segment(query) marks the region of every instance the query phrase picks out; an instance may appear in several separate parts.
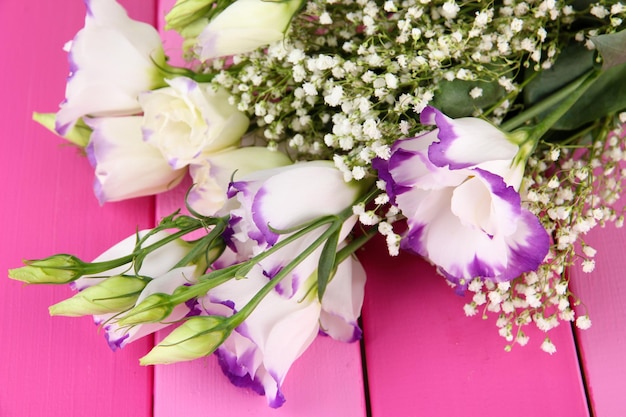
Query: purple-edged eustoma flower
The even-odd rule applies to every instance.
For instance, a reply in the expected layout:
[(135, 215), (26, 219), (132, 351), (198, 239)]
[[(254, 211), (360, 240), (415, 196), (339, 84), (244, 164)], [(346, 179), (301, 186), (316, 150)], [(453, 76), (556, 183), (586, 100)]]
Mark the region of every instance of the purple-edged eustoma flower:
[(213, 18), (198, 36), (197, 43), (199, 58), (204, 61), (212, 58), (228, 56), (252, 51), (260, 47), (282, 40), (294, 15), (302, 5), (303, 0), (268, 1), (264, 0), (237, 0)]
[[(137, 274), (152, 279), (141, 292), (135, 304), (137, 305), (148, 296), (155, 293), (163, 293), (170, 294), (179, 286), (194, 282), (200, 274), (204, 272), (200, 266), (194, 265), (172, 269), (178, 262), (188, 254), (193, 246), (180, 239), (176, 239), (158, 248), (146, 255)], [(122, 347), (131, 342), (168, 326), (173, 322), (182, 318), (190, 312), (190, 308), (184, 303), (175, 307), (171, 314), (161, 323), (146, 323), (124, 329), (115, 323), (115, 317), (120, 313), (93, 315), (96, 324), (102, 325), (109, 345), (114, 350)], [(97, 257), (93, 262), (103, 262), (127, 256), (133, 252), (138, 238), (143, 238), (149, 230), (143, 230), (119, 242)], [(97, 284), (109, 277), (125, 273), (132, 274), (132, 268), (129, 263), (92, 276), (83, 276), (70, 284), (72, 288), (79, 291)], [(167, 237), (167, 232), (161, 231), (152, 235), (144, 242), (143, 247), (153, 244)]]
[(374, 166), (385, 183), (390, 199), (407, 218), (408, 229), (401, 242), (401, 247), (422, 255), (436, 265), (443, 275), (463, 288), (475, 277), (488, 278), (495, 281), (511, 280), (525, 272), (534, 270), (541, 264), (549, 249), (549, 236), (537, 218), (521, 204), (521, 198), (518, 192), (522, 180), (525, 158), (519, 158), (520, 147), (504, 133), (484, 120), (473, 118), (451, 119), (433, 107), (427, 107), (421, 114), (421, 124), (436, 125), (436, 129), (414, 138), (399, 140), (393, 145), (390, 160), (375, 159)]
[(171, 166), (176, 170), (193, 163), (199, 163), (209, 155), (238, 145), (249, 124), (248, 118), (234, 106), (229, 103), (229, 95), (224, 89), (214, 90), (209, 84), (199, 83), (185, 77), (178, 77), (166, 80), (169, 86), (140, 94), (139, 101), (144, 112), (143, 123), (144, 140), (158, 148)]
[(137, 97), (140, 92), (158, 87), (164, 84), (159, 67), (165, 65), (165, 57), (160, 37), (156, 29), (150, 25), (130, 19), (123, 7), (113, 0), (86, 0), (87, 11), (84, 28), (79, 31), (71, 42), (69, 52), (70, 72), (66, 88), (65, 99), (61, 104), (56, 119), (56, 131), (62, 136), (83, 116), (112, 116), (138, 114), (141, 110)]
[[(275, 290), (268, 294), (247, 319), (229, 337), (216, 351), (222, 369), (232, 383), (237, 386), (250, 388), (260, 394), (265, 394), (270, 407), (280, 407), (285, 401), (281, 386), (292, 364), (310, 345), (320, 331), (340, 341), (355, 342), (362, 335), (357, 323), (363, 301), (365, 273), (359, 262), (352, 257), (339, 264), (335, 275), (328, 285), (321, 304), (314, 288), (316, 277), (314, 271), (291, 297), (285, 297)], [(211, 290), (198, 304), (207, 314), (227, 316), (240, 309), (270, 280), (260, 267), (256, 267), (243, 279), (230, 281)]]
[[(285, 237), (275, 231), (295, 227), (327, 215), (336, 214), (351, 206), (361, 193), (361, 187), (355, 183), (346, 183), (341, 172), (329, 161), (313, 161), (299, 163), (269, 170), (257, 171), (242, 179), (233, 182), (230, 187), (231, 201), (225, 205), (231, 214), (229, 243), (242, 261), (263, 252)], [(300, 253), (322, 234), (324, 228), (320, 228), (289, 244), (279, 252), (271, 255), (259, 262), (268, 276), (274, 276), (285, 264)], [(297, 266), (289, 278), (282, 281), (277, 289), (287, 296), (297, 291), (300, 281), (306, 279), (318, 265), (314, 257), (309, 257)], [(355, 215), (345, 221), (338, 240), (343, 241), (357, 220)]]
[(100, 203), (123, 200), (135, 197), (157, 194), (169, 190), (178, 184), (186, 174), (186, 169), (173, 169), (168, 163), (159, 149), (151, 144), (144, 141), (142, 134), (142, 116), (127, 116), (125, 117), (108, 117), (89, 119), (85, 119), (86, 123), (93, 129), (89, 143), (86, 149), (88, 157), (95, 170), (94, 192)]

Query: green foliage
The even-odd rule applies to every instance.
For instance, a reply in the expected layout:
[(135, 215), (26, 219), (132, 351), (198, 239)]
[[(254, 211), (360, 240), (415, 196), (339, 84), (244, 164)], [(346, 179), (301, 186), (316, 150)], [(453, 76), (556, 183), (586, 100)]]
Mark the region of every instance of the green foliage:
[[(493, 106), (505, 95), (505, 91), (500, 85), (495, 82), (471, 81), (459, 80), (458, 79), (451, 81), (445, 81), (439, 84), (433, 100), (432, 105), (437, 108), (450, 117), (455, 118), (469, 116), (477, 109), (486, 108)], [(470, 91), (477, 87), (482, 89), (482, 95), (475, 99), (470, 96)]]
[[(607, 68), (582, 96), (551, 128), (558, 130), (575, 130), (589, 123), (602, 118), (609, 114), (626, 108), (626, 63)], [(534, 77), (525, 88), (523, 97), (525, 105), (528, 109), (545, 98), (559, 90), (580, 76), (594, 67), (596, 52), (587, 50), (583, 45), (573, 45), (564, 49), (553, 67), (538, 74), (530, 73), (526, 76)], [(610, 55), (611, 66), (626, 58), (626, 53), (622, 52), (623, 56), (618, 53)], [(539, 116), (540, 120), (547, 116), (553, 109), (549, 108)], [(603, 49), (610, 51), (616, 46), (611, 46)]]

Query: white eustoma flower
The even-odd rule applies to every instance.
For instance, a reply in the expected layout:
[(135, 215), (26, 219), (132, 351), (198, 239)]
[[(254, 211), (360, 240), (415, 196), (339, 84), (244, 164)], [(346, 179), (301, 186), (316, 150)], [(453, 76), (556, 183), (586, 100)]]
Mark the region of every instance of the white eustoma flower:
[[(312, 273), (291, 297), (286, 297), (275, 290), (268, 294), (247, 319), (229, 337), (216, 352), (223, 371), (232, 383), (241, 387), (247, 387), (265, 396), (270, 407), (280, 407), (285, 401), (281, 386), (292, 364), (311, 344), (320, 330), (338, 340), (351, 343), (360, 339), (361, 331), (357, 323), (363, 301), (365, 273), (359, 262), (351, 257), (338, 266), (336, 274), (329, 283), (321, 303), (315, 290), (310, 291), (315, 282), (316, 274)], [(260, 268), (254, 268), (245, 279), (233, 280), (210, 291), (207, 296), (198, 303), (207, 314), (228, 315), (240, 309), (270, 280)]]
[[(137, 305), (148, 296), (155, 293), (163, 293), (170, 294), (179, 286), (194, 282), (199, 274), (204, 272), (199, 266), (195, 265), (172, 269), (176, 264), (190, 252), (193, 246), (181, 239), (176, 239), (158, 248), (146, 255), (138, 272), (141, 276), (153, 278), (145, 287), (140, 294), (135, 304)], [(190, 312), (190, 308), (183, 304), (177, 306), (163, 323), (153, 323), (143, 324), (127, 328), (123, 328), (116, 324), (114, 319), (119, 313), (93, 315), (95, 323), (103, 326), (109, 346), (114, 350), (142, 337), (168, 326), (173, 322), (182, 318)], [(119, 242), (94, 259), (93, 263), (108, 261), (126, 256), (132, 253), (139, 238), (145, 237), (149, 230), (143, 230)], [(92, 276), (86, 275), (69, 284), (74, 289), (80, 291), (102, 282), (109, 277), (125, 273), (132, 275), (133, 271), (129, 263)], [(151, 236), (143, 243), (143, 247), (153, 244), (169, 236), (168, 232), (160, 231)]]
[(179, 77), (167, 80), (168, 87), (142, 93), (139, 98), (144, 113), (143, 122), (143, 130), (144, 140), (158, 148), (175, 170), (192, 163), (199, 163), (208, 155), (237, 145), (250, 124), (248, 118), (228, 102), (229, 94), (224, 90), (215, 91), (207, 84), (198, 83), (186, 77)]
[(524, 272), (535, 270), (543, 260), (549, 249), (549, 236), (537, 218), (522, 206), (518, 191), (523, 173), (523, 164), (514, 163), (520, 149), (504, 133), (485, 121), (475, 118), (451, 119), (433, 107), (428, 107), (421, 112), (422, 124), (436, 124), (436, 129), (417, 137), (398, 141), (393, 146), (389, 161), (375, 160), (373, 165), (387, 184), (387, 192), (394, 203), (408, 219), (408, 229), (400, 246), (421, 255), (433, 262), (448, 279), (465, 288), (474, 277), (490, 278), (495, 281), (512, 280)]
[(264, 0), (237, 0), (213, 18), (199, 35), (197, 46), (200, 60), (204, 60), (248, 52), (277, 41), (282, 40), (294, 15), (302, 5), (303, 0), (268, 1)]
[(187, 202), (193, 210), (202, 215), (209, 216), (214, 215), (219, 210), (223, 208), (227, 200), (227, 194), (228, 186), (233, 177), (239, 178), (253, 172), (291, 164), (291, 160), (285, 154), (262, 147), (247, 147), (227, 150), (210, 155), (198, 163), (190, 165), (190, 173), (193, 183), (187, 197)]
[[(229, 244), (237, 253), (239, 260), (245, 260), (268, 249), (287, 235), (275, 233), (275, 230), (286, 230), (306, 223), (326, 215), (333, 215), (351, 207), (361, 192), (360, 186), (355, 183), (346, 183), (341, 172), (329, 161), (310, 161), (268, 170), (258, 171), (240, 180), (235, 181), (230, 185), (229, 196), (238, 203), (238, 207), (232, 202), (229, 210), (231, 214)], [(319, 228), (290, 244), (286, 247), (260, 261), (267, 276), (274, 276), (288, 262), (293, 259), (321, 235), (324, 229)], [(317, 261), (312, 255), (296, 267), (292, 276), (281, 281), (277, 290), (288, 297), (292, 295), (317, 266)], [(339, 241), (344, 240), (358, 218), (354, 215), (345, 221), (339, 236)]]
[(142, 131), (142, 119), (139, 115), (125, 117), (109, 117), (86, 119), (87, 124), (93, 129), (89, 143), (86, 148), (87, 155), (95, 171), (94, 191), (101, 204), (111, 201), (117, 201), (135, 197), (157, 194), (169, 190), (178, 184), (184, 176), (186, 170), (172, 168), (158, 148), (143, 140)]
[(97, 116), (132, 115), (141, 111), (137, 97), (140, 92), (163, 85), (163, 80), (158, 66), (165, 66), (165, 58), (160, 37), (156, 29), (147, 24), (130, 19), (123, 7), (113, 0), (86, 0), (87, 11), (84, 28), (79, 31), (71, 42), (69, 51), (70, 73), (66, 87), (65, 100), (60, 106), (56, 119), (56, 131), (63, 136), (74, 124), (78, 119), (86, 115)]

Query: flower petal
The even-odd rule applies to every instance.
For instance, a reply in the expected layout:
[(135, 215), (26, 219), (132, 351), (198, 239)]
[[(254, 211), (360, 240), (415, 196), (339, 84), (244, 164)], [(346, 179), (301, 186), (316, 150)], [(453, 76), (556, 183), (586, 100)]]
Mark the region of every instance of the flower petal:
[(95, 168), (95, 177), (94, 190), (101, 204), (110, 201), (117, 201), (142, 196), (152, 195), (166, 191), (176, 186), (183, 178), (185, 171), (172, 169), (157, 148), (143, 141), (141, 129), (141, 117), (132, 117), (125, 117), (88, 119), (87, 123), (93, 130), (90, 143), (87, 148), (88, 157)]
[(259, 0), (236, 0), (214, 18), (210, 22), (198, 37), (198, 45), (200, 49), (200, 58), (204, 60), (248, 52), (260, 47), (282, 39), (287, 28), (294, 14), (302, 4), (302, 0), (288, 0), (279, 2)]
[(435, 165), (439, 167), (449, 166), (452, 170), (465, 168), (489, 161), (498, 160), (512, 161), (519, 149), (517, 145), (509, 141), (504, 133), (489, 123), (481, 119), (471, 117), (456, 119), (451, 119), (438, 110), (429, 106), (422, 111), (420, 117), (422, 124), (436, 124), (438, 128), (437, 136), (439, 140), (431, 145), (428, 152), (429, 159)]
[(360, 315), (364, 296), (364, 289), (366, 278), (365, 271), (356, 258), (350, 258), (340, 264), (333, 278), (328, 284), (322, 300), (322, 310), (320, 318), (320, 324), (322, 331), (337, 340), (345, 342), (353, 342), (360, 339), (362, 332), (357, 322)]
[(162, 82), (156, 63), (166, 63), (158, 31), (150, 25), (130, 19), (123, 8), (117, 2), (110, 0), (89, 0), (87, 4), (88, 10), (84, 28), (78, 32), (72, 42), (69, 55), (70, 65), (70, 75), (66, 88), (66, 99), (61, 105), (56, 118), (56, 131), (63, 136), (73, 125), (78, 118), (88, 115), (97, 116), (132, 115), (141, 111), (137, 98), (139, 92), (152, 89)]
[(256, 193), (252, 207), (252, 213), (255, 224), (265, 237), (267, 242), (273, 244), (278, 240), (278, 235), (269, 228), (280, 229), (287, 229), (304, 223), (325, 215), (335, 214), (351, 206), (358, 196), (359, 190), (356, 185), (346, 183), (340, 171), (335, 168), (332, 162), (324, 163), (309, 162), (296, 164), (281, 168), (271, 178), (267, 179)]

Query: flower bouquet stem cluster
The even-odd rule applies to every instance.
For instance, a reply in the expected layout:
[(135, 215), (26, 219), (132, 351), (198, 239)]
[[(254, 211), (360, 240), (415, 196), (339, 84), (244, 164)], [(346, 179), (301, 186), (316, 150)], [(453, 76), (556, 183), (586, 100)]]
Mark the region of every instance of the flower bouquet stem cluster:
[[(588, 328), (590, 317), (574, 314), (566, 269), (578, 261), (592, 273), (595, 250), (584, 242), (584, 234), (597, 225), (623, 223), (622, 208), (616, 206), (623, 184), (626, 55), (625, 6), (618, 2), (508, 1), (493, 3), (429, 0), (396, 2), (365, 0), (178, 0), (165, 17), (166, 27), (182, 35), (186, 66), (170, 66), (157, 31), (152, 26), (130, 19), (116, 0), (88, 0), (85, 25), (68, 45), (70, 69), (65, 99), (56, 113), (36, 113), (33, 119), (82, 149), (95, 169), (94, 192), (101, 204), (168, 191), (188, 176), (193, 180), (179, 211), (162, 219), (154, 229), (135, 232), (89, 263), (65, 254), (25, 262), (26, 266), (8, 271), (11, 278), (30, 283), (69, 283), (78, 293), (50, 308), (51, 315), (93, 315), (114, 350), (165, 327), (174, 329), (140, 361), (143, 365), (171, 363), (215, 354), (230, 381), (265, 395), (272, 408), (285, 402), (280, 388), (290, 367), (320, 332), (347, 343), (360, 339), (359, 321), (366, 275), (357, 258), (360, 247), (378, 233), (384, 236), (391, 256), (404, 250), (426, 258), (458, 292), (468, 297), (465, 314), (498, 314), (498, 332), (508, 341), (506, 348), (529, 341), (522, 328), (532, 323), (547, 332), (564, 320)], [(547, 336), (541, 348), (552, 354), (556, 349)]]

